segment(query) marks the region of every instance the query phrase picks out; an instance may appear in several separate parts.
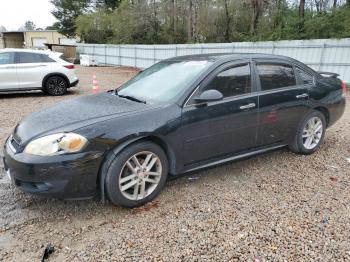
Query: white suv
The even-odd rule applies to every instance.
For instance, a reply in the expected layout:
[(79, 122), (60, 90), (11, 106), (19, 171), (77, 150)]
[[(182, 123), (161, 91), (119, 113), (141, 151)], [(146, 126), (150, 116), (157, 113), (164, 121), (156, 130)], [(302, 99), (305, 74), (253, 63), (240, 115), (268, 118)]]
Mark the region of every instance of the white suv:
[(18, 91), (25, 90), (31, 90), (42, 89), (46, 94), (57, 96), (65, 94), (68, 88), (77, 85), (79, 81), (75, 73), (74, 64), (67, 62), (61, 58), (62, 54), (57, 52), (21, 49), (2, 49), (0, 52), (0, 92)]

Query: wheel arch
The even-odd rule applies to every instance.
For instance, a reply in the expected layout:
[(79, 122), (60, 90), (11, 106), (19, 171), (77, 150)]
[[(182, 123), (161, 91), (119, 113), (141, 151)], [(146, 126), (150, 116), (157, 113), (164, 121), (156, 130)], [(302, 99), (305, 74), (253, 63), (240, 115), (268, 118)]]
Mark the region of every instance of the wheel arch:
[(101, 201), (104, 203), (105, 201), (105, 183), (106, 175), (107, 171), (115, 156), (116, 156), (124, 149), (132, 144), (137, 143), (143, 141), (148, 141), (153, 143), (157, 145), (162, 148), (162, 149), (166, 155), (168, 161), (169, 167), (169, 173), (175, 172), (176, 164), (176, 157), (174, 152), (172, 149), (164, 140), (157, 136), (151, 135), (145, 135), (147, 136), (135, 137), (130, 139), (118, 145), (106, 152), (104, 156), (98, 173), (97, 180), (97, 186), (99, 186), (100, 190)]
[(321, 112), (324, 116), (326, 120), (326, 124), (327, 128), (329, 126), (330, 116), (329, 110), (325, 107), (320, 106), (318, 107), (312, 108), (315, 110)]
[(67, 89), (70, 85), (70, 82), (68, 78), (65, 74), (57, 72), (53, 72), (48, 74), (43, 78), (42, 85), (43, 90), (45, 88), (45, 84), (48, 78), (54, 76), (59, 76), (64, 78), (67, 84)]

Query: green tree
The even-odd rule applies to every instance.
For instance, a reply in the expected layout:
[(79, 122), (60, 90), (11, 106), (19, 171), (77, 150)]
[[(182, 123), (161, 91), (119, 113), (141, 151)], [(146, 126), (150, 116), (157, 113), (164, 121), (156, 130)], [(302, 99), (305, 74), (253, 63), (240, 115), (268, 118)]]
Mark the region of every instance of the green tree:
[(99, 43), (103, 44), (111, 42), (111, 38), (113, 34), (111, 23), (111, 16), (108, 15), (101, 10), (94, 13), (89, 14), (81, 15), (76, 19), (76, 27), (77, 25), (76, 33), (81, 37), (82, 41), (90, 43)]
[(59, 32), (69, 37), (75, 36), (76, 32), (76, 28), (75, 21), (78, 16), (83, 14), (90, 10), (90, 0), (51, 0), (51, 3), (56, 7), (51, 12), (59, 22), (56, 25)]
[(157, 44), (225, 42), (242, 41), (326, 38), (350, 37), (350, 0), (130, 0), (114, 1), (111, 8), (107, 1), (95, 0), (90, 3), (89, 11), (83, 11), (81, 16), (76, 20), (77, 32), (86, 42), (129, 44)]
[(34, 22), (30, 21), (26, 21), (25, 24), (20, 28), (24, 31), (31, 31), (36, 29), (36, 24), (35, 26)]

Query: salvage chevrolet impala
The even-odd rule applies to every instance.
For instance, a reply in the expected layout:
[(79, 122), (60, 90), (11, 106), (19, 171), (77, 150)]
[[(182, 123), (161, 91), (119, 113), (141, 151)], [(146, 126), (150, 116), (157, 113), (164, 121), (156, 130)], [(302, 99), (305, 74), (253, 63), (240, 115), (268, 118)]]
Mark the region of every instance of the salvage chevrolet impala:
[(112, 203), (126, 207), (139, 206), (155, 198), (164, 186), (168, 176), (192, 171), (288, 146), (294, 153), (309, 154), (318, 149), (324, 138), (326, 130), (342, 116), (345, 108), (345, 86), (336, 74), (316, 72), (302, 63), (288, 57), (258, 54), (212, 54), (178, 57), (164, 60), (143, 71), (118, 89), (95, 95), (84, 96), (63, 102), (29, 115), (17, 125), (4, 145), (4, 166), (13, 183), (21, 190), (46, 196), (69, 199), (91, 198), (99, 192), (103, 200), (106, 196)]

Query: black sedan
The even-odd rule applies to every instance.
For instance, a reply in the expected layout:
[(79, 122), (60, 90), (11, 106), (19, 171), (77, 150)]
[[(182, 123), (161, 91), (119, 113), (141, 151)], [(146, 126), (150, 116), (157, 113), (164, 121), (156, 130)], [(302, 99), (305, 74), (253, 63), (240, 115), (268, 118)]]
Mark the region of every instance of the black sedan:
[(162, 61), (143, 71), (118, 89), (97, 95), (90, 95), (63, 102), (30, 115), (18, 124), (6, 142), (4, 149), (5, 170), (15, 185), (23, 191), (59, 198), (72, 199), (91, 198), (98, 192), (115, 204), (127, 207), (139, 206), (153, 199), (161, 191), (169, 175), (177, 175), (287, 146), (296, 153), (309, 154), (318, 149), (324, 137), (326, 129), (341, 117), (345, 108), (345, 84), (334, 74), (318, 73), (301, 63), (288, 57), (258, 54), (212, 54), (178, 57)]

